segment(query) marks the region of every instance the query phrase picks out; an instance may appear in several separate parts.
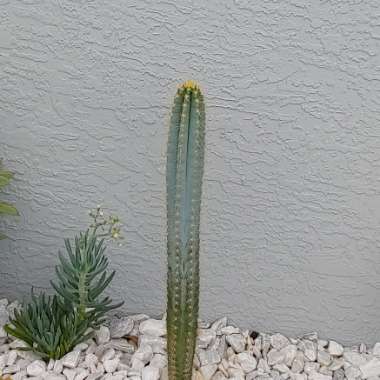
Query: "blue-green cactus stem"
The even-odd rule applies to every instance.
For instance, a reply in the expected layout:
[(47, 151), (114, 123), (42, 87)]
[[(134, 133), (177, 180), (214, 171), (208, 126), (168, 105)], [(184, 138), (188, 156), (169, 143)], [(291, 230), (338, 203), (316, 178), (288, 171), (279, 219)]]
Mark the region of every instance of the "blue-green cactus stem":
[(192, 375), (193, 360), (195, 348), (199, 302), (199, 232), (202, 182), (204, 159), (205, 129), (205, 113), (203, 96), (198, 86), (193, 81), (185, 82), (178, 90), (174, 102), (170, 123), (167, 157), (167, 212), (168, 234), (167, 240), (168, 262), (167, 295), (167, 320), (168, 360), (169, 380), (190, 380)]

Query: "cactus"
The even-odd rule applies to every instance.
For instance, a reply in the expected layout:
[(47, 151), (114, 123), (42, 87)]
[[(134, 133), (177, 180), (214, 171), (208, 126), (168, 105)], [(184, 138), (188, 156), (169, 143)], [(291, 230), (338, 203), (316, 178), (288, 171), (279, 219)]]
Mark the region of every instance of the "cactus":
[(167, 211), (168, 231), (167, 242), (168, 264), (167, 291), (167, 327), (169, 380), (190, 380), (192, 376), (193, 360), (196, 340), (199, 298), (199, 234), (201, 195), (204, 155), (205, 114), (203, 96), (198, 86), (192, 81), (187, 81), (177, 90), (171, 115), (167, 154)]

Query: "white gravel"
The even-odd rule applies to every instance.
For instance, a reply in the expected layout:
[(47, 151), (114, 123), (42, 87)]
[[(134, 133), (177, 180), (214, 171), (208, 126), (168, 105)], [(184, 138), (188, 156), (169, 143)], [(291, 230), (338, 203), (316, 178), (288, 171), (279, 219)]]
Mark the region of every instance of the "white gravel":
[[(196, 357), (194, 361), (194, 380), (271, 380), (366, 380), (380, 380), (380, 343), (369, 349), (363, 344), (353, 347), (344, 347), (337, 342), (319, 339), (315, 332), (296, 338), (288, 338), (281, 334), (256, 334), (228, 324), (227, 318), (222, 318), (211, 324), (200, 322)], [(79, 345), (72, 351), (59, 360), (50, 360), (47, 364), (31, 352), (18, 350), (26, 345), (7, 336), (0, 324), (0, 375), (10, 375), (13, 380), (31, 379), (52, 380), (167, 380), (166, 333), (165, 320), (152, 319), (142, 314), (110, 320), (109, 326), (102, 326), (96, 334), (95, 338)], [(17, 302), (10, 304), (3, 298), (0, 302), (0, 320), (2, 324), (8, 322), (8, 315), (18, 306)]]

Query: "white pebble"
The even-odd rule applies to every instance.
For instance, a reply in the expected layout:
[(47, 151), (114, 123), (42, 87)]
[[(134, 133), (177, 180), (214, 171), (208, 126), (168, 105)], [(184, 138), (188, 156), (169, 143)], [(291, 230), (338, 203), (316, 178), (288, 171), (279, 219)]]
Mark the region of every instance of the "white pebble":
[(227, 380), (227, 379), (226, 375), (222, 372), (220, 371), (218, 371), (213, 375), (212, 380)]
[(47, 369), (48, 371), (52, 371), (54, 367), (55, 361), (54, 359), (49, 359), (48, 366), (47, 364)]
[(257, 365), (257, 361), (256, 360), (253, 356), (246, 352), (241, 352), (243, 353), (239, 353), (236, 357), (237, 362), (239, 363), (242, 369), (246, 374), (256, 369)]
[(304, 356), (303, 352), (299, 351), (297, 351), (294, 359), (292, 365), (291, 369), (293, 373), (301, 373), (304, 369), (304, 365), (305, 359), (304, 361)]
[(83, 342), (78, 344), (74, 347), (73, 351), (83, 351), (87, 350), (87, 349), (89, 345)]
[(15, 339), (9, 344), (9, 348), (12, 349), (23, 348), (27, 348), (28, 346), (25, 342), (19, 339)]
[(75, 377), (77, 373), (77, 370), (75, 369), (69, 369), (67, 368), (63, 370), (63, 374), (66, 376), (67, 380), (74, 380)]
[(283, 347), (280, 351), (284, 356), (284, 363), (290, 368), (295, 358), (297, 352), (297, 348), (295, 345), (291, 344), (290, 345)]
[(356, 380), (357, 378), (361, 378), (361, 373), (360, 369), (352, 366), (351, 366), (347, 368), (346, 367), (344, 374), (347, 379), (348, 380)]
[(361, 365), (365, 364), (367, 360), (366, 360), (365, 356), (353, 351), (345, 351), (343, 355), (343, 359), (348, 363), (354, 366), (358, 367)]
[(66, 377), (64, 375), (52, 374), (48, 374), (45, 378), (44, 376), (44, 380), (66, 380)]
[(61, 361), (62, 360), (56, 360), (54, 364), (53, 371), (54, 373), (59, 374), (63, 371), (63, 365)]
[(378, 356), (380, 356), (380, 342), (379, 342), (375, 344), (372, 351), (373, 353), (373, 355)]
[(270, 368), (266, 360), (262, 358), (260, 358), (258, 363), (257, 368), (260, 372), (264, 373), (268, 373), (270, 372)]
[(299, 343), (299, 347), (304, 353), (305, 358), (310, 361), (313, 362), (317, 360), (317, 344), (312, 341), (308, 340), (304, 340)]
[(83, 370), (79, 372), (76, 376), (74, 380), (81, 380), (88, 379), (89, 373), (89, 371), (83, 369)]
[(273, 369), (279, 372), (280, 373), (289, 373), (290, 371), (288, 367), (287, 368), (286, 364), (282, 363), (283, 364), (277, 364), (273, 366)]
[(68, 353), (61, 359), (61, 361), (63, 366), (65, 367), (72, 368), (76, 368), (78, 364), (80, 357), (80, 352), (78, 351), (72, 351)]
[(13, 375), (12, 376), (12, 380), (24, 380), (28, 377), (27, 376), (26, 370), (23, 370)]
[(323, 350), (319, 350), (317, 356), (317, 361), (322, 365), (327, 366), (331, 363), (332, 359), (329, 352)]
[(110, 328), (110, 334), (111, 338), (121, 338), (127, 335), (132, 331), (134, 326), (134, 322), (132, 318), (127, 317), (125, 318), (115, 319), (111, 321)]
[(320, 368), (320, 364), (315, 362), (305, 362), (304, 368), (304, 372), (309, 375), (310, 374), (313, 372), (318, 372), (319, 368)]
[(236, 327), (232, 326), (227, 326), (220, 329), (221, 334), (225, 335), (238, 334), (240, 333), (240, 329)]
[(155, 353), (166, 354), (166, 348), (167, 344), (166, 340), (162, 337), (158, 337), (147, 335), (143, 335), (139, 337), (139, 346), (143, 346), (147, 345), (151, 347), (154, 354)]
[(116, 353), (114, 349), (113, 348), (109, 348), (111, 349), (106, 350), (102, 356), (100, 360), (103, 362), (107, 360), (110, 360), (114, 358)]
[(296, 373), (298, 374), (292, 374), (292, 376), (293, 380), (307, 380), (307, 375), (303, 373), (302, 374)]
[(210, 328), (214, 330), (215, 331), (217, 335), (222, 335), (221, 329), (227, 326), (227, 317), (223, 317), (213, 322)]
[(359, 367), (362, 374), (362, 379), (366, 379), (370, 377), (375, 377), (380, 375), (380, 360), (376, 358), (374, 358)]
[(109, 342), (110, 338), (110, 330), (105, 326), (101, 326), (95, 333), (95, 338), (98, 345), (101, 345), (106, 343)]
[(135, 359), (137, 359), (141, 361), (145, 364), (146, 364), (152, 359), (153, 355), (153, 351), (151, 347), (147, 345), (143, 345), (145, 346), (140, 346), (137, 351), (133, 354), (132, 360)]
[(220, 362), (221, 361), (221, 357), (217, 351), (213, 350), (200, 350), (198, 353), (198, 355), (201, 366), (205, 366), (211, 364), (216, 364)]
[(85, 363), (87, 367), (88, 368), (89, 368), (91, 373), (97, 372), (96, 371), (96, 366), (98, 362), (98, 358), (95, 354), (89, 353), (91, 354), (86, 354), (85, 359)]
[(198, 348), (201, 348), (206, 349), (216, 338), (216, 333), (214, 330), (210, 329), (199, 329), (198, 331), (197, 340), (197, 344)]
[(26, 370), (28, 375), (31, 376), (41, 376), (46, 370), (46, 363), (41, 360), (36, 360), (27, 366)]
[(142, 380), (159, 380), (160, 376), (160, 372), (159, 368), (151, 366), (147, 366), (142, 369), (141, 374)]
[(111, 373), (115, 372), (120, 361), (120, 358), (118, 357), (115, 358), (110, 360), (105, 360), (103, 363), (104, 368), (107, 373)]
[(140, 333), (152, 336), (164, 336), (166, 333), (166, 325), (165, 321), (161, 320), (149, 319), (140, 323), (139, 328)]
[(26, 368), (30, 363), (30, 361), (25, 359), (19, 359), (16, 364), (18, 365), (16, 366), (19, 366), (21, 370), (26, 369)]
[(8, 354), (3, 354), (1, 355), (0, 356), (0, 367), (1, 371), (6, 365), (8, 360)]
[(103, 372), (96, 372), (98, 373), (94, 373), (87, 376), (86, 380), (97, 380), (99, 379), (103, 376)]
[(228, 344), (232, 347), (235, 352), (238, 353), (243, 352), (245, 348), (245, 338), (240, 334), (232, 334), (225, 337)]
[(167, 366), (167, 356), (165, 355), (159, 354), (155, 354), (150, 362), (150, 366), (159, 368), (163, 368)]
[(309, 380), (332, 380), (332, 376), (329, 375), (325, 375), (317, 372), (311, 372), (308, 377)]
[(273, 349), (271, 350), (270, 350), (267, 356), (268, 364), (271, 365), (280, 364), (284, 362), (285, 358), (285, 356), (283, 352)]
[(334, 341), (330, 341), (328, 347), (328, 351), (331, 355), (335, 356), (339, 356), (343, 355), (344, 350), (342, 345)]
[(131, 370), (139, 372), (145, 367), (145, 363), (139, 359), (137, 358), (132, 358), (131, 361)]
[(18, 356), (17, 351), (10, 351), (8, 355), (7, 364), (7, 366), (11, 366), (12, 365), (16, 362), (17, 356)]
[(211, 378), (217, 370), (218, 367), (217, 364), (210, 364), (208, 365), (202, 366), (199, 370), (204, 380), (210, 380)]
[(245, 380), (245, 375), (243, 370), (242, 369), (230, 367), (228, 370), (229, 377), (234, 379), (235, 380)]
[(283, 335), (278, 333), (271, 335), (271, 343), (272, 347), (278, 350), (280, 350), (289, 344), (289, 340)]

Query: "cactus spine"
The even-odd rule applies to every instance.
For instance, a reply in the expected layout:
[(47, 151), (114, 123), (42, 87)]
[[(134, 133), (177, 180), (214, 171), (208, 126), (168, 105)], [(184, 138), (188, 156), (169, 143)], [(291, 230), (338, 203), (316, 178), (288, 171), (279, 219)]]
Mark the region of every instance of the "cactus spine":
[(192, 376), (193, 361), (197, 331), (198, 308), (199, 302), (199, 233), (202, 181), (204, 158), (205, 113), (203, 96), (198, 86), (192, 81), (187, 81), (179, 88), (175, 97), (170, 122), (167, 156), (167, 213), (168, 231), (167, 242), (168, 264), (167, 291), (167, 320), (168, 362), (169, 380), (190, 380)]

